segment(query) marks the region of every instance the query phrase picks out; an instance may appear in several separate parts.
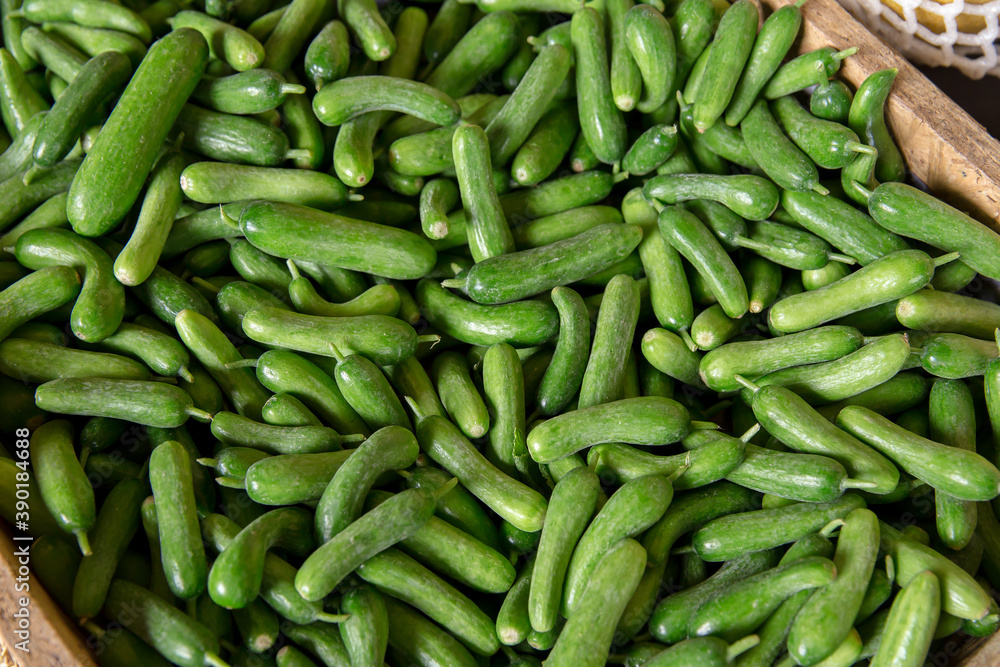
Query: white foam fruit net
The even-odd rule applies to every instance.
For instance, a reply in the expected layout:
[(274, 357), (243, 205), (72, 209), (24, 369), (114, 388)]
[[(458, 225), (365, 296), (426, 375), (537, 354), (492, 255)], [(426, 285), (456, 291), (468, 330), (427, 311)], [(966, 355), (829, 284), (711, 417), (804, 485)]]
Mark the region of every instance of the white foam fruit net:
[(838, 0), (844, 7), (882, 38), (913, 61), (934, 66), (954, 67), (975, 80), (987, 75), (1000, 77), (1000, 65), (997, 52), (999, 29), (1000, 0), (959, 0), (938, 2), (934, 0)]

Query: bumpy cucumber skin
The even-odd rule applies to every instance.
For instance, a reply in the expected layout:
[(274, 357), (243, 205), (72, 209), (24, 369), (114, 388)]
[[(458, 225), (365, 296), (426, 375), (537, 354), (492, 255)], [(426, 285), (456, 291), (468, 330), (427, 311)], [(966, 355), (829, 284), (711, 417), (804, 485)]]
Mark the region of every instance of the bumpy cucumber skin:
[(920, 250), (902, 250), (883, 257), (838, 281), (820, 289), (787, 297), (773, 304), (769, 316), (769, 322), (776, 331), (788, 333), (809, 329), (825, 322), (871, 307), (909, 295), (925, 286), (933, 278), (934, 266), (932, 258)]
[(632, 444), (659, 445), (679, 440), (689, 431), (690, 417), (686, 409), (676, 401), (660, 397), (639, 397), (605, 403), (557, 416), (535, 427), (528, 435), (527, 444), (532, 457), (539, 463), (548, 463), (565, 457), (586, 447), (608, 442), (627, 442)]
[[(255, 246), (271, 255), (360, 271), (395, 279), (414, 279), (422, 277), (434, 266), (437, 254), (426, 240), (413, 233), (356, 220), (295, 205), (270, 202), (256, 202), (244, 209), (240, 225), (247, 237)], [(379, 252), (371, 252), (376, 246)]]
[(627, 140), (625, 124), (621, 111), (616, 107), (612, 95), (602, 16), (591, 7), (584, 7), (573, 13), (571, 33), (576, 63), (576, 74), (581, 130), (594, 153), (601, 161), (610, 164), (619, 161), (627, 149)]
[(868, 211), (877, 223), (895, 233), (924, 242), (947, 252), (958, 252), (962, 262), (984, 275), (994, 279), (1000, 279), (1000, 235), (954, 208), (909, 185), (889, 182), (884, 183), (875, 189), (868, 201)]
[(697, 531), (693, 537), (694, 547), (702, 559), (711, 562), (724, 561), (747, 553), (775, 547), (794, 541), (811, 532), (817, 531), (833, 519), (844, 517), (852, 511), (865, 505), (865, 501), (858, 494), (848, 493), (837, 500), (829, 503), (801, 503), (780, 508), (732, 515), (713, 520)]
[(517, 347), (530, 347), (552, 340), (558, 334), (559, 320), (556, 308), (537, 299), (493, 306), (476, 304), (453, 294), (431, 279), (424, 279), (418, 283), (415, 295), (421, 311), (431, 325), (436, 329), (461, 341), (475, 345), (492, 345), (503, 341)]
[[(133, 77), (73, 180), (67, 205), (68, 218), (76, 231), (85, 236), (98, 236), (110, 230), (125, 216), (138, 196), (167, 134), (201, 75), (208, 58), (208, 45), (200, 33), (191, 29), (179, 29), (160, 40), (152, 47)], [(163, 97), (164, 103), (150, 103), (146, 98), (149, 90), (157, 90)]]

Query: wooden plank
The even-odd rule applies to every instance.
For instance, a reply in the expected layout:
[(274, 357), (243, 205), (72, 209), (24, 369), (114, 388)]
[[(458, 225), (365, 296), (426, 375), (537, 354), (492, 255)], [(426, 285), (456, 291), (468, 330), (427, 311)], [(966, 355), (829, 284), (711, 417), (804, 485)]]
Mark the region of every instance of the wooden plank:
[[(16, 546), (8, 527), (0, 521), (0, 639), (11, 649), (10, 654), (21, 667), (97, 667), (78, 629), (59, 608), (32, 573), (29, 580), (30, 590), (26, 592), (16, 591), (19, 565), (14, 548), (30, 542), (18, 542)], [(18, 600), (23, 597), (29, 598), (27, 608), (30, 615), (30, 652), (26, 653), (14, 648), (21, 639), (14, 634), (18, 624), (13, 614), (21, 607)]]
[[(887, 118), (909, 168), (938, 196), (1000, 232), (1000, 144), (987, 131), (905, 59), (878, 39), (834, 0), (809, 0), (803, 7), (803, 24), (800, 51), (807, 51), (827, 46), (843, 49), (857, 47), (858, 53), (845, 60), (839, 75), (857, 87), (870, 73), (895, 66), (899, 72), (887, 104)], [(791, 4), (792, 0), (760, 0), (771, 10), (786, 4)]]

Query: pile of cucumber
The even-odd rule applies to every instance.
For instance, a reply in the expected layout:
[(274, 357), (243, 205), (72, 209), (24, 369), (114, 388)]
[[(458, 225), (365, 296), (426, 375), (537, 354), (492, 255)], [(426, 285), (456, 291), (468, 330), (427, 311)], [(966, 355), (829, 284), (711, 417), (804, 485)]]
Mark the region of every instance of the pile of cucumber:
[(906, 181), (906, 165), (884, 120), (896, 70), (875, 71), (855, 91), (833, 76), (856, 49), (823, 48), (793, 57), (805, 0), (762, 17), (752, 0), (448, 0), (378, 6), (370, 0), (0, 0), (0, 149), (0, 516), (15, 534), (31, 537), (30, 575), (80, 627), (101, 666), (555, 667), (902, 666), (943, 665), (973, 637), (988, 637), (1000, 627), (1000, 524), (993, 504), (1000, 493), (1000, 307), (986, 298), (1000, 274), (1000, 235)]

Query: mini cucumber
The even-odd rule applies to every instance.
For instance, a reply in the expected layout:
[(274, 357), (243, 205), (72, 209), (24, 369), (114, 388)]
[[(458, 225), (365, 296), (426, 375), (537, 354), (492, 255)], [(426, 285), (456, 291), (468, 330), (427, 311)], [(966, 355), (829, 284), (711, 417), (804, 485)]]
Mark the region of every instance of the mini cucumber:
[(357, 448), (344, 464), (337, 470), (323, 494), (317, 507), (315, 518), (315, 534), (324, 543), (343, 530), (361, 514), (365, 496), (378, 477), (387, 471), (408, 468), (416, 459), (419, 449), (412, 433), (398, 426), (387, 426), (376, 432)]
[(915, 576), (895, 599), (890, 609), (877, 651), (872, 658), (871, 664), (880, 667), (887, 665), (919, 665), (923, 663), (929, 650), (942, 608), (941, 599), (941, 586), (938, 578), (931, 571), (924, 571)]
[(903, 250), (888, 254), (842, 279), (823, 288), (781, 299), (770, 309), (769, 322), (776, 331), (787, 333), (804, 330), (855, 312), (906, 296), (925, 286), (934, 274), (935, 260), (918, 250)]
[(705, 384), (716, 391), (732, 391), (741, 387), (734, 375), (754, 376), (758, 377), (780, 369), (802, 364), (815, 363), (837, 359), (858, 349), (863, 343), (860, 333), (851, 327), (827, 326), (793, 335), (767, 340), (729, 343), (707, 353), (702, 359), (699, 372)]
[(527, 446), (533, 458), (540, 463), (549, 463), (591, 446), (608, 442), (621, 442), (644, 445), (660, 445), (680, 440), (690, 429), (690, 415), (684, 407), (671, 399), (650, 396), (615, 401), (598, 405), (557, 416), (537, 426), (528, 433)]
[(639, 4), (628, 11), (625, 18), (625, 39), (629, 51), (641, 74), (642, 86), (642, 94), (635, 107), (642, 113), (651, 113), (663, 105), (674, 88), (677, 65), (675, 39), (669, 23), (659, 11), (649, 5)]
[(508, 344), (500, 343), (489, 348), (484, 356), (481, 368), (486, 405), (489, 411), (491, 426), (484, 451), (487, 459), (503, 472), (509, 475), (514, 474), (514, 469), (522, 467), (518, 461), (527, 458), (524, 439), (525, 430), (525, 397), (523, 371), (518, 353)]
[[(830, 502), (837, 499), (851, 484), (844, 466), (830, 457), (792, 452), (778, 452), (746, 443), (744, 457), (724, 475), (726, 479), (741, 486), (780, 497), (802, 502)], [(739, 440), (718, 433), (705, 431), (691, 434), (684, 441), (685, 448), (696, 451), (704, 446), (720, 440)]]
[(185, 161), (179, 152), (169, 152), (154, 165), (135, 227), (127, 243), (115, 259), (114, 268), (115, 277), (124, 285), (134, 286), (145, 282), (155, 269), (159, 256), (182, 200), (182, 193), (179, 181)]
[(103, 503), (90, 536), (93, 553), (82, 560), (74, 581), (72, 596), (72, 609), (75, 616), (82, 620), (91, 619), (99, 613), (104, 604), (112, 579), (129, 543), (138, 529), (140, 518), (140, 506), (146, 495), (145, 484), (135, 479), (127, 479), (115, 485)]
[(207, 318), (191, 310), (182, 310), (177, 316), (174, 322), (181, 340), (212, 376), (238, 413), (251, 419), (259, 420), (262, 405), (270, 396), (257, 380), (252, 369), (240, 367), (229, 368), (227, 364), (242, 361), (242, 357), (233, 345), (218, 327)]
[(191, 397), (182, 389), (169, 384), (157, 382), (90, 378), (75, 379), (58, 379), (47, 382), (36, 389), (35, 398), (37, 405), (47, 411), (63, 414), (111, 417), (156, 427), (171, 428), (179, 426), (186, 422), (189, 416), (207, 420), (210, 415), (194, 408)]
[(337, 80), (323, 87), (313, 99), (313, 108), (318, 119), (325, 125), (337, 126), (354, 117), (367, 112), (382, 110), (405, 113), (438, 125), (449, 125), (460, 120), (460, 109), (453, 99), (446, 94), (426, 84), (395, 77), (373, 76), (356, 76)]
[(372, 431), (376, 431), (386, 426), (394, 425), (410, 429), (410, 422), (399, 399), (383, 373), (372, 361), (358, 354), (351, 354), (345, 357), (331, 342), (331, 348), (336, 360), (335, 365), (324, 359), (316, 359), (316, 363), (334, 377), (343, 396), (351, 406), (362, 418)]
[(792, 542), (809, 533), (817, 531), (833, 519), (842, 518), (854, 510), (865, 506), (864, 500), (856, 493), (846, 493), (840, 499), (827, 503), (800, 503), (779, 508), (734, 514), (713, 520), (697, 531), (691, 539), (699, 556), (709, 562), (728, 560), (745, 554), (771, 548)]
[[(875, 189), (868, 199), (868, 211), (878, 224), (890, 231), (923, 242), (947, 252), (958, 252), (963, 263), (982, 274), (996, 279), (1000, 274), (996, 268), (996, 259), (1000, 250), (1000, 236), (954, 208), (911, 186), (900, 183), (884, 183)], [(911, 222), (918, 217), (922, 223), (916, 227)]]
[(541, 529), (547, 504), (543, 496), (521, 483), (506, 475), (491, 464), (465, 438), (458, 429), (444, 418), (436, 415), (430, 415), (418, 420), (416, 432), (422, 450), (436, 462), (457, 477), (462, 484), (475, 496), (505, 519), (521, 530), (528, 532), (536, 532)]
[(595, 471), (604, 478), (611, 477), (623, 481), (628, 481), (647, 475), (659, 475), (672, 478), (672, 484), (675, 490), (684, 490), (701, 487), (717, 481), (725, 477), (741, 464), (744, 459), (744, 444), (739, 439), (728, 437), (705, 437), (706, 442), (696, 448), (688, 445), (687, 441), (697, 439), (696, 435), (685, 439), (685, 447), (690, 450), (682, 454), (667, 456), (651, 454), (623, 444), (616, 443), (597, 445), (588, 452), (588, 465), (595, 465)]
[[(355, 270), (396, 279), (412, 279), (421, 277), (433, 267), (436, 257), (434, 250), (427, 241), (407, 231), (390, 229), (376, 224), (359, 221), (290, 204), (263, 202), (256, 202), (244, 209), (240, 225), (248, 240), (257, 247), (271, 254), (300, 262), (309, 262)], [(367, 252), (373, 244), (379, 245), (380, 253)]]
[(278, 393), (271, 397), (262, 407), (262, 419), (267, 425), (291, 427), (312, 426), (320, 427), (323, 423), (300, 400), (287, 393)]
[(619, 161), (625, 153), (627, 140), (624, 120), (620, 110), (616, 106), (612, 95), (602, 15), (592, 8), (584, 6), (574, 12), (571, 24), (572, 45), (576, 63), (576, 77), (581, 131), (591, 149), (601, 162), (611, 164)]
[(492, 170), (489, 153), (490, 147), (485, 130), (474, 125), (463, 125), (456, 130), (452, 139), (452, 147), (461, 197), (468, 216), (467, 237), (474, 261), (479, 261), (512, 252), (514, 245), (509, 226), (501, 208), (492, 180)]
[(590, 583), (582, 593), (572, 615), (563, 628), (546, 662), (552, 667), (588, 666), (595, 667), (604, 664), (614, 631), (623, 612), (639, 583), (645, 566), (646, 554), (637, 541), (625, 539), (610, 547), (593, 569)]
[(553, 289), (552, 298), (560, 316), (560, 337), (557, 343), (555, 353), (539, 384), (536, 398), (539, 410), (543, 414), (549, 416), (560, 413), (571, 401), (581, 385), (586, 366), (585, 362), (590, 346), (590, 334), (589, 317), (584, 303), (578, 294), (569, 288), (560, 286)]
[(432, 369), (432, 374), (437, 392), (444, 407), (452, 421), (459, 426), (467, 437), (475, 439), (485, 435), (490, 425), (490, 418), (486, 404), (472, 380), (468, 365), (462, 356), (455, 352), (447, 351), (436, 356)]
[(215, 204), (251, 199), (264, 199), (302, 205), (325, 210), (334, 210), (348, 201), (347, 188), (336, 178), (327, 174), (296, 169), (281, 169), (205, 161), (189, 165), (180, 175), (180, 187), (188, 198), (202, 203)]
[[(222, 411), (214, 414), (211, 426), (212, 434), (221, 442), (232, 445), (252, 447), (271, 454), (301, 454), (334, 451), (338, 449), (344, 444), (356, 441), (361, 435), (342, 436), (330, 428), (318, 425), (286, 426), (277, 426), (259, 423), (231, 412)], [(291, 396), (285, 395), (287, 399), (295, 400)], [(308, 409), (301, 405), (303, 411)]]
[(40, 426), (32, 433), (30, 441), (30, 454), (38, 491), (43, 503), (62, 530), (74, 534), (84, 557), (93, 555), (87, 533), (95, 526), (96, 516), (94, 493), (80, 463), (76, 458), (73, 446), (73, 428), (69, 421), (59, 419), (48, 422)]
[[(850, 406), (841, 411), (837, 419), (838, 425), (889, 457), (903, 469), (937, 489), (949, 495), (963, 500), (976, 501), (988, 500), (1000, 494), (1000, 472), (984, 458), (973, 451), (945, 446), (904, 430), (873, 411), (860, 406)], [(956, 474), (957, 467), (961, 467), (962, 474)]]
[[(637, 226), (614, 224), (596, 226), (576, 236), (538, 248), (503, 255), (478, 262), (463, 278), (445, 281), (444, 287), (461, 287), (476, 303), (495, 304), (520, 300), (549, 290), (555, 286), (574, 282), (600, 272), (624, 258), (638, 245), (642, 232)], [(524, 267), (544, 267), (545, 273), (540, 275), (538, 270), (527, 272)]]
[(706, 199), (722, 203), (740, 216), (749, 220), (762, 220), (770, 216), (778, 206), (778, 189), (769, 181), (761, 177), (748, 174), (743, 175), (723, 176), (703, 174), (678, 174), (674, 175), (657, 176), (649, 180), (643, 189), (643, 194), (648, 198), (656, 199), (669, 204), (696, 199)]
[[(803, 663), (816, 663), (833, 654), (850, 633), (873, 573), (878, 553), (879, 519), (868, 509), (857, 509), (846, 516), (837, 538), (837, 552), (833, 559), (836, 569), (836, 580), (815, 593), (805, 604), (791, 625), (788, 638), (789, 653)], [(819, 628), (823, 628), (823, 632), (815, 632)]]
[[(932, 386), (929, 398), (928, 415), (930, 422), (930, 439), (946, 445), (972, 451), (976, 449), (976, 421), (972, 393), (964, 382), (952, 380), (936, 380)], [(973, 503), (956, 499), (943, 492), (935, 492), (935, 513), (938, 536), (945, 545), (954, 550), (964, 549), (973, 538), (977, 520), (977, 513)]]
[(213, 601), (227, 609), (242, 609), (256, 599), (261, 589), (264, 575), (266, 553), (269, 549), (280, 548), (294, 556), (303, 556), (314, 548), (311, 531), (311, 518), (308, 512), (299, 508), (280, 508), (263, 514), (245, 527), (233, 538), (215, 560), (208, 574), (208, 591)]
[(209, 628), (182, 612), (166, 601), (142, 587), (127, 581), (115, 580), (111, 585), (104, 608), (104, 614), (111, 619), (131, 628), (148, 644), (171, 662), (186, 667), (200, 667), (222, 665), (218, 640)]
[(253, 501), (263, 505), (289, 505), (319, 499), (332, 477), (348, 458), (353, 450), (344, 450), (334, 452), (272, 456), (264, 458), (250, 466), (246, 474), (245, 486), (248, 495)]
[(684, 331), (690, 327), (694, 317), (690, 291), (679, 254), (658, 230), (656, 211), (642, 195), (642, 191), (638, 188), (627, 193), (622, 203), (622, 216), (628, 223), (640, 225), (643, 229), (643, 240), (639, 243), (638, 251), (649, 282), (651, 304), (655, 315), (661, 326), (676, 332)]
[(598, 315), (590, 353), (582, 379), (578, 401), (579, 407), (583, 408), (622, 399), (622, 384), (626, 367), (629, 344), (633, 337), (640, 304), (639, 291), (635, 281), (626, 275), (618, 275), (609, 282)]
[(191, 470), (191, 462), (184, 446), (175, 441), (166, 441), (154, 449), (149, 462), (149, 477), (155, 502), (163, 567), (171, 592), (183, 599), (190, 599), (199, 595), (205, 590), (208, 568), (198, 523)]
[(779, 370), (757, 378), (754, 382), (760, 386), (775, 384), (785, 386), (812, 404), (831, 402), (848, 398), (886, 382), (902, 369), (910, 354), (910, 347), (904, 334), (893, 334), (878, 339), (836, 360)]
[(599, 487), (596, 475), (585, 466), (573, 470), (562, 478), (553, 490), (548, 513), (548, 521), (543, 529), (535, 565), (536, 576), (532, 577), (529, 590), (528, 610), (532, 627), (544, 633), (556, 626), (563, 592), (563, 584), (572, 554), (590, 519), (596, 505)]
[(762, 97), (769, 100), (786, 96), (827, 80), (838, 72), (843, 60), (857, 52), (857, 48), (854, 47), (839, 51), (831, 47), (823, 47), (802, 54), (782, 65), (768, 81), (762, 92)]
[(261, 166), (276, 166), (288, 159), (303, 157), (299, 152), (290, 150), (289, 136), (272, 124), (259, 122), (256, 117), (242, 116), (222, 113), (187, 104), (180, 111), (173, 131), (178, 138), (182, 138), (183, 147), (213, 160)]
[(481, 305), (458, 297), (444, 288), (436, 281), (425, 279), (418, 282), (415, 294), (420, 310), (434, 328), (463, 342), (475, 345), (490, 345), (501, 342), (506, 342), (516, 347), (528, 347), (552, 340), (557, 335), (559, 319), (556, 309), (549, 304), (536, 300), (528, 300), (500, 305)]
[(120, 325), (124, 312), (124, 288), (114, 279), (109, 256), (93, 243), (68, 230), (56, 229), (37, 229), (26, 233), (19, 238), (15, 247), (15, 255), (21, 264), (35, 270), (58, 264), (70, 265), (83, 276), (83, 285), (70, 317), (70, 323), (74, 335), (84, 341), (97, 342), (111, 335)]
[(702, 132), (710, 128), (725, 111), (731, 100), (742, 72), (751, 54), (757, 32), (759, 13), (757, 6), (750, 2), (736, 2), (727, 9), (720, 20), (711, 51), (694, 103), (694, 126)]
[(689, 261), (710, 286), (711, 290), (728, 316), (738, 320), (749, 310), (749, 301), (745, 283), (735, 265), (717, 239), (695, 215), (677, 206), (662, 207), (658, 219), (658, 228), (664, 239)]
[(0, 343), (0, 371), (23, 382), (42, 383), (61, 378), (86, 378), (91, 377), (126, 380), (151, 380), (151, 374), (142, 364), (118, 355), (72, 349), (49, 343), (21, 338), (11, 338)]
[[(112, 113), (73, 181), (67, 205), (68, 217), (76, 232), (88, 236), (97, 236), (109, 231), (124, 217), (136, 199), (170, 129), (201, 75), (208, 56), (208, 46), (202, 35), (192, 29), (182, 28), (171, 32), (150, 48)], [(161, 90), (170, 102), (154, 106), (147, 103), (146, 94), (151, 89)], [(85, 9), (80, 4), (77, 11)]]
[(295, 578), (296, 588), (304, 599), (314, 601), (323, 598), (337, 586), (352, 571), (373, 556), (414, 533), (433, 516), (436, 494), (423, 489), (410, 489), (394, 496), (379, 506), (363, 515), (307, 557)]
[(288, 95), (305, 93), (305, 87), (298, 84), (290, 84), (277, 72), (267, 69), (254, 69), (248, 71), (218, 78), (204, 80), (196, 87), (191, 99), (200, 105), (213, 110), (231, 114), (246, 115), (261, 113), (279, 107)]
[(635, 3), (630, 0), (619, 0), (606, 5), (608, 28), (608, 39), (610, 43), (610, 81), (612, 96), (616, 106), (623, 112), (631, 111), (639, 100), (642, 90), (642, 75), (634, 57), (629, 50), (626, 35), (626, 18)]
[(877, 159), (875, 169), (875, 176), (880, 182), (893, 181), (900, 181), (905, 177), (906, 167), (903, 158), (892, 137), (885, 121), (884, 106), (898, 71), (894, 67), (872, 73), (861, 83), (851, 104), (847, 123), (868, 145), (877, 149)]
[(846, 167), (858, 153), (869, 153), (875, 149), (860, 143), (857, 135), (850, 129), (841, 124), (816, 118), (799, 104), (791, 95), (771, 101), (770, 108), (786, 132), (799, 148), (803, 151), (819, 166), (826, 169), (840, 169)]
[(396, 363), (415, 354), (418, 338), (412, 327), (398, 319), (381, 315), (367, 315), (348, 318), (335, 318), (305, 315), (282, 309), (264, 306), (253, 309), (244, 316), (243, 329), (250, 338), (259, 342), (330, 357), (336, 357), (328, 343), (335, 345), (338, 350), (347, 354), (362, 354), (378, 365), (388, 365)]
[(696, 585), (668, 596), (658, 603), (650, 620), (650, 631), (654, 638), (665, 644), (674, 644), (687, 637), (688, 623), (693, 613), (703, 604), (735, 583), (763, 572), (777, 565), (779, 555), (776, 550), (768, 550), (739, 556), (728, 561), (707, 579)]
[(449, 179), (441, 178), (428, 181), (421, 192), (420, 205), (421, 228), (426, 236), (431, 239), (438, 239), (446, 237), (448, 232), (448, 211), (453, 210), (460, 200), (459, 190), (455, 182)]

